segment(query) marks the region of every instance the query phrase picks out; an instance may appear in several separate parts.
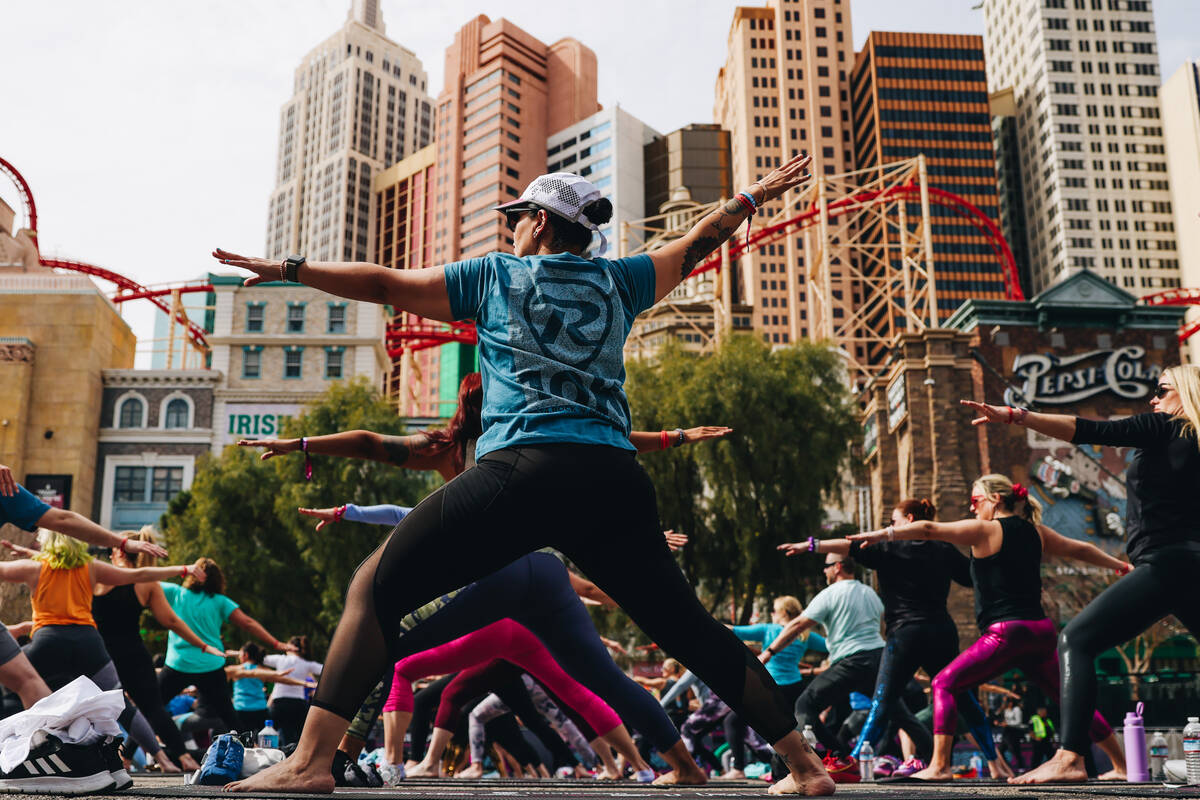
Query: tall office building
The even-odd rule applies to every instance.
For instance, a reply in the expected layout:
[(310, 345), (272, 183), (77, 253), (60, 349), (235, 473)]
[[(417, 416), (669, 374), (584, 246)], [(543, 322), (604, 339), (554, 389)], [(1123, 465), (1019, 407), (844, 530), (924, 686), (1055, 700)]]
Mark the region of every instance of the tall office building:
[(594, 52), (570, 37), (548, 46), (509, 21), (480, 15), (461, 27), (446, 52), (445, 85), (437, 100), (436, 176), (434, 262), (441, 263), (511, 248), (511, 240), (502, 216), (491, 210), (499, 203), (518, 197), (528, 183), (546, 170), (547, 137), (600, 111), (597, 99), (597, 64)]
[[(957, 194), (998, 223), (998, 201), (991, 126), (981, 36), (878, 32), (871, 32), (857, 56), (851, 79), (856, 169), (867, 169), (925, 154), (928, 185)], [(939, 319), (945, 320), (968, 298), (1005, 299), (1004, 274), (987, 239), (967, 220), (950, 214), (932, 218), (933, 264)], [(903, 316), (890, 317), (881, 309), (879, 317), (867, 321), (886, 342), (907, 328)], [(885, 234), (873, 220), (864, 235), (880, 242)], [(907, 211), (914, 220), (921, 216), (921, 203), (911, 202)], [(879, 363), (882, 352), (867, 356), (872, 363)]]
[[(611, 109), (605, 109), (550, 135), (547, 141), (546, 172), (570, 171), (579, 174), (591, 181), (613, 205), (613, 218), (599, 230), (609, 242), (608, 257), (615, 257), (619, 251), (623, 223), (643, 218), (650, 213), (645, 206), (645, 147), (659, 135), (656, 131), (618, 106)], [(634, 248), (645, 238), (637, 232), (630, 232), (628, 247)], [(599, 241), (594, 235), (593, 252)]]
[[(1192, 60), (1185, 62), (1163, 85), (1161, 95), (1168, 162), (1170, 166), (1172, 199), (1177, 229), (1176, 233), (1182, 265), (1181, 279), (1184, 287), (1200, 287), (1200, 181), (1200, 62)], [(1190, 363), (1200, 364), (1200, 333), (1189, 338)], [(1189, 324), (1200, 320), (1200, 308), (1191, 307), (1188, 316)]]
[(1158, 93), (1160, 82), (1151, 0), (984, 0), (986, 61), (990, 91), (1013, 88), (1033, 287), (1036, 292), (1080, 269), (1087, 267), (1111, 282), (1139, 295), (1179, 285), (1180, 275)]
[(307, 54), (295, 72), (293, 96), (281, 109), (276, 185), (269, 204), (266, 251), (267, 258), (282, 258), (291, 253), (301, 253), (314, 260), (365, 260), (371, 257), (371, 179), (385, 167), (427, 145), (432, 137), (432, 106), (426, 90), (426, 73), (414, 53), (386, 37), (378, 0), (354, 0), (346, 23), (342, 28)]
[[(849, 3), (842, 0), (769, 0), (764, 7), (736, 7), (728, 38), (727, 59), (717, 78), (713, 119), (730, 132), (732, 184), (735, 192), (800, 150), (813, 154), (815, 174), (834, 174), (852, 170), (849, 73), (854, 61)], [(798, 234), (740, 259), (738, 270), (739, 301), (754, 306), (754, 328), (770, 343), (784, 343), (809, 335), (810, 311), (805, 281), (803, 236)], [(836, 325), (857, 302), (849, 279), (835, 270), (832, 276), (833, 318)], [(844, 237), (841, 222), (831, 219), (831, 239), (835, 248)], [(771, 215), (778, 207), (770, 203), (765, 211)]]
[(706, 204), (729, 198), (732, 193), (730, 181), (730, 133), (717, 124), (690, 124), (664, 135), (657, 136), (645, 146), (644, 155), (645, 173), (645, 212), (647, 216), (657, 215), (663, 210), (662, 205), (670, 200), (683, 188), (687, 189), (688, 199), (700, 204)]
[(1012, 252), (1017, 269), (1019, 284), (1025, 297), (1034, 296), (1028, 248), (1027, 221), (1021, 175), (1020, 150), (1018, 141), (1016, 107), (1012, 87), (989, 94), (989, 109), (992, 120), (992, 141), (994, 150), (1000, 222), (1000, 228)]

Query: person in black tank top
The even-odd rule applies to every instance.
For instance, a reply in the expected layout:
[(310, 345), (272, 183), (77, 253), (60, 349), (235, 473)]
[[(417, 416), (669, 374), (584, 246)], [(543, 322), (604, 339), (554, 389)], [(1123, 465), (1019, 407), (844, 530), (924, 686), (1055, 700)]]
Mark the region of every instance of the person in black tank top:
[[(970, 546), (977, 621), (983, 636), (933, 677), (932, 688), (934, 711), (934, 755), (928, 768), (914, 774), (913, 778), (938, 781), (951, 779), (950, 762), (957, 712), (956, 695), (1011, 669), (1019, 668), (1051, 697), (1059, 697), (1061, 682), (1055, 649), (1056, 635), (1054, 623), (1046, 617), (1040, 602), (1040, 565), (1043, 554), (1078, 560), (1120, 572), (1128, 566), (1087, 542), (1070, 539), (1041, 524), (1041, 507), (1024, 486), (995, 474), (982, 476), (974, 484), (970, 501), (975, 518), (952, 523), (921, 521), (847, 537), (864, 544), (929, 539)], [(1124, 778), (1124, 759), (1121, 747), (1104, 718), (1094, 711), (1090, 734), (1112, 760), (1115, 769), (1102, 778)]]
[(1050, 761), (1019, 779), (1023, 784), (1082, 780), (1087, 742), (1087, 714), (1095, 705), (1096, 690), (1095, 659), (1099, 654), (1134, 637), (1168, 615), (1174, 614), (1196, 638), (1200, 638), (1200, 605), (1193, 599), (1193, 588), (1200, 573), (1200, 517), (1196, 515), (1195, 498), (1200, 495), (1200, 443), (1196, 440), (1200, 421), (1200, 367), (1188, 365), (1165, 369), (1150, 400), (1152, 412), (1112, 421), (1100, 421), (962, 401), (978, 413), (975, 424), (1018, 424), (1063, 441), (1135, 448), (1127, 470), (1126, 549), (1135, 569), (1105, 590), (1068, 624), (1059, 638), (1058, 654), (1063, 683), (1061, 730), (1062, 747)]
[[(932, 678), (959, 654), (958, 631), (946, 607), (951, 581), (972, 587), (971, 562), (952, 544), (940, 541), (893, 541), (869, 546), (845, 539), (811, 540), (778, 547), (789, 556), (802, 552), (850, 554), (860, 564), (876, 571), (880, 594), (885, 607), (886, 645), (880, 664), (870, 711), (852, 756), (857, 758), (864, 742), (869, 742), (878, 755), (890, 731), (900, 726), (913, 739), (917, 755), (905, 761), (896, 772), (902, 776), (924, 769), (932, 753), (933, 739), (901, 699), (906, 686), (919, 668)], [(1005, 762), (997, 757), (989, 722), (973, 692), (969, 690), (958, 694), (959, 710), (968, 724), (971, 735), (989, 762), (993, 775), (1012, 775)], [(936, 508), (928, 499), (908, 498), (892, 509), (893, 526), (935, 518)]]

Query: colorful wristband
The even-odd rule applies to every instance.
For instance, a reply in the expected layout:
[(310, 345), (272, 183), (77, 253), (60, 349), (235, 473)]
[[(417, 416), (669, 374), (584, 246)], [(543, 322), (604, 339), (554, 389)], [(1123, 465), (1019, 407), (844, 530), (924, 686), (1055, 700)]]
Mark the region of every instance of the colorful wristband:
[(127, 553), (127, 544), (129, 540), (129, 536), (123, 536), (121, 542), (120, 547), (121, 553)]
[(660, 449), (664, 450), (668, 448), (669, 444), (669, 435), (667, 431), (663, 430), (664, 431), (660, 431)]
[(815, 537), (809, 537), (807, 541), (807, 548), (808, 552), (812, 553), (816, 552), (816, 543), (817, 541)]
[(306, 481), (311, 481), (313, 472), (311, 457), (308, 451), (308, 443), (306, 437), (301, 437), (301, 449), (305, 456), (304, 467), (304, 475)]
[(186, 578), (188, 574), (188, 568), (187, 566), (183, 566), (182, 568), (181, 566), (181, 573), (180, 577), (182, 577)]
[(338, 507), (334, 511), (334, 521), (341, 521), (345, 514), (347, 506), (343, 505)]

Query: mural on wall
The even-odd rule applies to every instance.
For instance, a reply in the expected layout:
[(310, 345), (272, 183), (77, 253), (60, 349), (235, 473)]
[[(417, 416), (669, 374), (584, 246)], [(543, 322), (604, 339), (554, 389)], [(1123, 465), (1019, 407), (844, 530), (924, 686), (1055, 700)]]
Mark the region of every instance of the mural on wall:
[(1121, 549), (1125, 532), (1124, 523), (1127, 496), (1124, 484), (1114, 476), (1123, 476), (1133, 453), (1133, 448), (1116, 448), (1087, 445), (1073, 445), (1043, 436), (1032, 430), (1026, 429), (1027, 441), (1031, 453), (1029, 466), (1031, 490), (1043, 505), (1043, 523), (1072, 538), (1095, 539), (1095, 543), (1108, 549)]

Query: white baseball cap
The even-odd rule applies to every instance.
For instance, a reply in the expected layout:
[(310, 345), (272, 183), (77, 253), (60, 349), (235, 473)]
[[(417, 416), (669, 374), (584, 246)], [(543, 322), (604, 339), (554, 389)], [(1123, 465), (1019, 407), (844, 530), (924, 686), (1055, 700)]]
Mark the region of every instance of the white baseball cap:
[(607, 238), (599, 231), (599, 226), (588, 219), (583, 212), (584, 208), (604, 196), (596, 186), (578, 174), (567, 172), (558, 172), (539, 176), (530, 183), (518, 199), (497, 206), (494, 210), (503, 213), (514, 210), (541, 208), (553, 213), (570, 222), (577, 223), (599, 234), (601, 242), (597, 256), (603, 256), (607, 249)]

